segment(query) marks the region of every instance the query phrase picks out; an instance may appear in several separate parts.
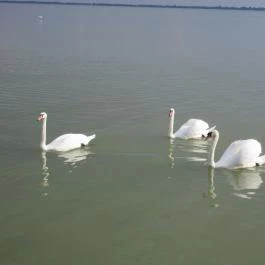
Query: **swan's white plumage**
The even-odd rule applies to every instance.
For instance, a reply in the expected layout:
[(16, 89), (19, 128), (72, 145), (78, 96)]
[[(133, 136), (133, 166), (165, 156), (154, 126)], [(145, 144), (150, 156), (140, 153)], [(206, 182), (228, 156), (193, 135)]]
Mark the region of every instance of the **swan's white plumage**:
[(173, 132), (174, 126), (174, 122), (175, 110), (171, 107), (169, 114), (170, 119), (169, 124), (169, 130), (168, 134), (170, 138), (174, 138), (193, 139), (197, 139), (202, 137), (202, 135), (207, 135), (209, 127), (208, 123), (200, 119), (190, 119), (183, 124), (175, 133)]
[(47, 146), (47, 150), (53, 150), (57, 151), (62, 152), (74, 149), (79, 148), (82, 146), (88, 145), (88, 144), (91, 140), (95, 138), (95, 135), (87, 136), (83, 134), (64, 134), (55, 139), (50, 143)]
[(242, 168), (253, 167), (257, 165), (265, 164), (265, 156), (260, 156), (262, 150), (261, 145), (258, 141), (254, 139), (240, 140), (235, 141), (230, 144), (221, 157), (217, 162), (214, 162), (214, 156), (215, 148), (217, 144), (219, 137), (219, 133), (216, 129), (212, 133), (214, 136), (214, 140), (210, 154), (209, 158), (210, 158), (209, 164), (214, 167), (219, 167), (233, 169), (238, 168)]
[(252, 167), (256, 165), (257, 161), (257, 159), (261, 153), (261, 144), (256, 140), (252, 139), (249, 139), (245, 140), (238, 140), (231, 143), (225, 151), (219, 160), (216, 164), (217, 167), (226, 167), (230, 168), (241, 167)]
[(47, 115), (45, 112), (41, 112), (38, 118), (38, 121), (42, 121), (42, 136), (40, 145), (42, 150), (47, 151), (54, 151), (63, 152), (79, 148), (83, 146), (88, 145), (90, 141), (94, 139), (96, 136), (95, 134), (88, 136), (87, 136), (83, 134), (72, 134), (74, 133), (66, 134), (62, 135), (53, 140), (50, 144), (46, 145), (46, 127)]
[(205, 121), (198, 119), (190, 119), (186, 122), (173, 134), (174, 138), (201, 138), (203, 134), (204, 136), (206, 132), (206, 131), (209, 127), (208, 123), (205, 122)]

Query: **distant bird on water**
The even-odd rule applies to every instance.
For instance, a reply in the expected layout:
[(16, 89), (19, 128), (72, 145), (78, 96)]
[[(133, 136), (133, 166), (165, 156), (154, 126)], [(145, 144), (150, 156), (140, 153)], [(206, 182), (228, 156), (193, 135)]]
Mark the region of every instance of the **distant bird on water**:
[(41, 141), (40, 146), (43, 151), (54, 151), (63, 152), (75, 149), (80, 148), (89, 144), (89, 142), (95, 138), (97, 136), (94, 134), (89, 136), (82, 134), (75, 134), (71, 133), (62, 135), (53, 140), (50, 144), (46, 145), (46, 127), (47, 115), (45, 112), (41, 112), (38, 117), (37, 120), (41, 122), (42, 122), (42, 126)]

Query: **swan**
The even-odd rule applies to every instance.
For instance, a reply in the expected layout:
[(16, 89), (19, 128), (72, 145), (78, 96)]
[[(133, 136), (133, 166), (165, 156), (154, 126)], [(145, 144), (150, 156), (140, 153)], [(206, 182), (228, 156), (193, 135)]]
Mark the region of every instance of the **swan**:
[(183, 124), (175, 133), (173, 132), (174, 126), (174, 120), (175, 112), (174, 108), (171, 108), (169, 112), (169, 119), (170, 117), (169, 123), (169, 127), (168, 134), (169, 138), (174, 138), (193, 139), (197, 139), (207, 135), (209, 131), (213, 129), (214, 127), (210, 129), (209, 130), (209, 125), (205, 121), (198, 119), (190, 119)]
[(88, 136), (87, 136), (83, 134), (65, 134), (60, 136), (53, 140), (50, 144), (46, 145), (46, 131), (47, 113), (43, 112), (41, 112), (38, 117), (37, 120), (42, 122), (42, 130), (40, 146), (43, 151), (54, 151), (63, 152), (82, 147), (83, 146), (88, 145), (89, 142), (97, 136), (95, 134)]
[(213, 140), (209, 154), (208, 160), (208, 164), (214, 168), (218, 168), (218, 167), (231, 169), (242, 168), (253, 167), (261, 165), (265, 163), (265, 155), (260, 156), (262, 150), (261, 145), (256, 139), (239, 140), (232, 142), (228, 148), (225, 151), (217, 163), (214, 160), (216, 146), (219, 139), (219, 131), (215, 129), (213, 131), (209, 132), (205, 140), (212, 138)]

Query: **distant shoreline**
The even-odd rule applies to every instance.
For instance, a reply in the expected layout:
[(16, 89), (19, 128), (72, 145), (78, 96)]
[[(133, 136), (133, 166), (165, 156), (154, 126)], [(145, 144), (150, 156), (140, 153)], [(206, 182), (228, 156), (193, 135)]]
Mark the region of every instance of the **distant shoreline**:
[(46, 1), (26, 0), (21, 1), (15, 0), (0, 0), (0, 3), (17, 4), (38, 4), (61, 5), (65, 5), (86, 6), (98, 6), (119, 7), (133, 7), (154, 8), (166, 8), (187, 9), (205, 9), (210, 10), (208, 9), (221, 10), (226, 10), (257, 11), (265, 11), (265, 7), (237, 7), (215, 6), (200, 6), (174, 5), (160, 5), (154, 4), (156, 5), (148, 4), (129, 4), (107, 3), (96, 3), (74, 2), (51, 1), (53, 2)]

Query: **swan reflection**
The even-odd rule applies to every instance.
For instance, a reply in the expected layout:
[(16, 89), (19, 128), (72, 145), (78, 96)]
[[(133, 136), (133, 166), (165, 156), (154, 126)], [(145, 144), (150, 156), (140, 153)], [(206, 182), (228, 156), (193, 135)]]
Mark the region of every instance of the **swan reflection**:
[(175, 157), (174, 150), (175, 150), (174, 143), (174, 139), (170, 139), (169, 142), (169, 151), (168, 156), (170, 160), (171, 168), (174, 168), (175, 164), (174, 159), (175, 161)]
[(94, 154), (90, 149), (86, 148), (81, 148), (83, 149), (77, 149), (70, 151), (66, 152), (58, 153), (58, 157), (63, 158), (65, 164), (69, 164), (72, 166), (76, 166), (78, 162), (85, 160), (88, 156)]
[(206, 141), (198, 140), (190, 140), (186, 141), (183, 141), (179, 142), (179, 149), (182, 151), (191, 153), (202, 154), (207, 154), (208, 152), (208, 143)]
[[(64, 163), (73, 166), (77, 166), (77, 163), (84, 160), (90, 155), (95, 154), (88, 149), (84, 148), (85, 149), (78, 149), (62, 153), (58, 153), (57, 156), (64, 159)], [(42, 176), (41, 185), (46, 188), (50, 186), (49, 176), (50, 176), (49, 168), (47, 164), (47, 159), (46, 152), (44, 151), (42, 152), (41, 153), (42, 164), (41, 169), (41, 174)], [(48, 195), (47, 190), (46, 190), (44, 194), (46, 196)]]
[[(177, 139), (170, 139), (169, 142), (169, 149), (168, 156), (170, 160), (171, 166), (172, 169), (175, 165), (175, 159), (179, 158), (180, 159), (184, 159), (188, 161), (193, 161), (198, 162), (205, 161), (207, 160), (205, 156), (202, 155), (206, 154), (207, 157), (208, 147), (208, 146), (207, 142), (198, 140), (191, 140), (185, 141)], [(176, 155), (177, 151), (179, 151), (178, 153), (182, 155), (180, 156)]]
[[(43, 177), (41, 183), (42, 186), (44, 187), (48, 187), (50, 185), (49, 182), (49, 175), (50, 175), (48, 166), (47, 165), (47, 161), (46, 152), (41, 152), (42, 164), (41, 173)], [(45, 192), (42, 194), (46, 196), (49, 194), (46, 192)]]
[(235, 191), (234, 195), (243, 198), (248, 199), (252, 199), (253, 195), (257, 194), (256, 193), (256, 190), (258, 190), (263, 182), (263, 181), (260, 175), (260, 171), (258, 169), (254, 168), (249, 168), (251, 169), (245, 169), (239, 170), (229, 171), (230, 174), (227, 175), (228, 183), (232, 186)]
[(219, 206), (218, 202), (216, 201), (217, 195), (215, 191), (214, 178), (214, 168), (210, 167), (208, 169), (208, 189), (207, 193), (203, 193), (203, 196), (207, 198), (211, 199), (211, 207), (218, 208)]

